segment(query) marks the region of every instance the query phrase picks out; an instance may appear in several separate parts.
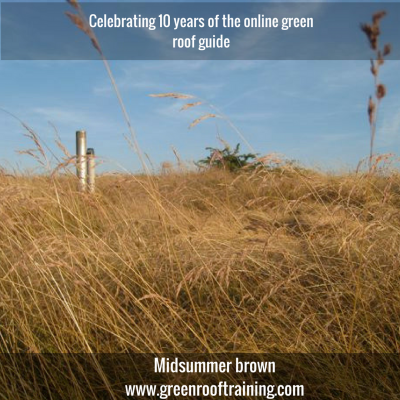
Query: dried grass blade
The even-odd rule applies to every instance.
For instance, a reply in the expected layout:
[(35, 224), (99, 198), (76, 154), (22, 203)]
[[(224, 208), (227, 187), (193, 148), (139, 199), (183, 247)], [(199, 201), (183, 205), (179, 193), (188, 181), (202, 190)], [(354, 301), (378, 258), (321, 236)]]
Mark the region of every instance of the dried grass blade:
[(151, 94), (149, 95), (150, 97), (161, 98), (167, 98), (184, 99), (189, 99), (194, 97), (191, 95), (170, 92), (170, 93)]
[(202, 104), (202, 102), (201, 101), (197, 101), (199, 102), (189, 103), (185, 104), (181, 109), (180, 111), (183, 111), (188, 109)]
[(210, 113), (205, 115), (204, 115), (196, 119), (189, 125), (189, 129), (190, 129), (197, 125), (201, 122), (210, 118), (215, 118), (218, 116), (215, 114)]
[(83, 21), (81, 17), (77, 15), (70, 12), (65, 12), (65, 14), (72, 22), (75, 25), (86, 34), (90, 37), (91, 37), (91, 33), (89, 28), (85, 22)]
[(79, 10), (79, 4), (77, 0), (67, 0), (67, 1), (71, 6), (77, 10)]
[(53, 170), (50, 176), (53, 178), (61, 169), (65, 169), (66, 167), (70, 165), (75, 164), (76, 160), (76, 156), (73, 156), (63, 162), (58, 164)]

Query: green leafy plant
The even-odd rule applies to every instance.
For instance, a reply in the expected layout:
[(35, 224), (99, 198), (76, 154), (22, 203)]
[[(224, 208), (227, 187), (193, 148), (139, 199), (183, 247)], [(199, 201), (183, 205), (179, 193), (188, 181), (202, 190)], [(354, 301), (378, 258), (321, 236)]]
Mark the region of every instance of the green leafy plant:
[(258, 163), (249, 161), (257, 159), (257, 155), (252, 153), (240, 154), (240, 143), (238, 143), (233, 151), (227, 143), (222, 150), (217, 148), (209, 147), (205, 149), (209, 151), (209, 155), (205, 158), (200, 160), (195, 164), (201, 167), (220, 168), (225, 169), (232, 172), (235, 172), (245, 167), (256, 167)]

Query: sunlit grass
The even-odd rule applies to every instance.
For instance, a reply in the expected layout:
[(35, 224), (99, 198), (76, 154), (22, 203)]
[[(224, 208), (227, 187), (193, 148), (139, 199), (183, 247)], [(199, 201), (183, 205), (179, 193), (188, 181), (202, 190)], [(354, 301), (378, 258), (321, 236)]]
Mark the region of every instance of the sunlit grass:
[(287, 167), (276, 171), (247, 173), (237, 175), (216, 171), (201, 173), (172, 172), (150, 178), (131, 175), (103, 176), (98, 179), (98, 190), (95, 197), (76, 193), (76, 180), (72, 178), (22, 177), (2, 176), (0, 182), (0, 342), (4, 352), (112, 352), (129, 351), (148, 352), (225, 352), (399, 352), (400, 318), (400, 213), (400, 179), (396, 173), (386, 177), (359, 175), (328, 176), (320, 173)]

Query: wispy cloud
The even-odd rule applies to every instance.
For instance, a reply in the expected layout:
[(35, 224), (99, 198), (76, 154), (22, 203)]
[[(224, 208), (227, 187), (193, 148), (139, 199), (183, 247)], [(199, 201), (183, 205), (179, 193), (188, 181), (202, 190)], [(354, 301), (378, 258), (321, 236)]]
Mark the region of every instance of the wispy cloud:
[[(211, 79), (211, 75), (219, 75), (222, 69), (213, 64), (209, 64), (205, 61), (168, 61), (146, 62), (145, 67), (143, 63), (133, 62), (127, 63), (115, 72), (116, 80), (120, 89), (124, 91), (145, 91), (150, 92), (180, 91), (189, 92), (195, 95), (203, 95), (206, 93), (211, 96), (223, 89), (224, 84)], [(97, 84), (93, 89), (94, 95), (110, 95), (113, 90), (111, 84), (106, 80), (100, 84)], [(233, 62), (230, 68), (234, 69)], [(208, 75), (209, 79), (205, 79)]]
[(106, 132), (115, 132), (121, 125), (118, 121), (114, 121), (107, 117), (105, 117), (103, 113), (99, 113), (92, 110), (86, 110), (82, 107), (77, 108), (52, 106), (47, 107), (43, 106), (41, 107), (35, 107), (29, 110), (27, 114), (32, 116), (32, 118), (36, 123), (40, 123), (41, 126), (50, 122), (56, 126), (61, 128), (61, 136), (64, 127), (73, 125), (77, 129), (87, 129), (97, 133), (95, 134), (103, 134)]
[(396, 147), (400, 145), (400, 105), (398, 102), (393, 108), (393, 106), (388, 109), (384, 109), (383, 118), (381, 125), (378, 127), (377, 138), (377, 144), (384, 146), (396, 146)]

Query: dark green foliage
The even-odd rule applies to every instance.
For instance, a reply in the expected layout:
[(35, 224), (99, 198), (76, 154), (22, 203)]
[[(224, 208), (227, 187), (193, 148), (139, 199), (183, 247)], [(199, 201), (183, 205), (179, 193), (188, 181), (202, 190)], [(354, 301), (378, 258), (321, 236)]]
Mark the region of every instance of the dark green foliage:
[(195, 164), (200, 167), (221, 168), (233, 172), (237, 171), (245, 167), (254, 168), (260, 163), (252, 161), (256, 159), (258, 155), (250, 153), (244, 154), (239, 154), (240, 150), (240, 144), (238, 143), (233, 151), (227, 144), (223, 150), (211, 147), (207, 147), (206, 150), (208, 150), (210, 154), (205, 158), (200, 160)]

